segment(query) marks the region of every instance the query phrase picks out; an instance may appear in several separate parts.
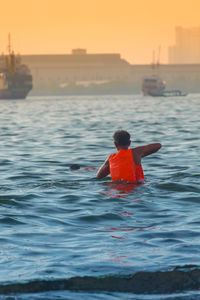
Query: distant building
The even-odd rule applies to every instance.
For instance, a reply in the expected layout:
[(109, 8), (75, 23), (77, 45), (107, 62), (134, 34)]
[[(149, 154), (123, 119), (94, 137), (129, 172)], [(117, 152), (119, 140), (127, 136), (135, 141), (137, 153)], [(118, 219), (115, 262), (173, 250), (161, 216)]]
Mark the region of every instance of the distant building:
[(78, 48), (76, 49), (72, 49), (72, 54), (75, 55), (82, 55), (87, 54), (87, 50), (86, 49)]
[(169, 47), (168, 52), (168, 60), (169, 64), (199, 64), (200, 62), (200, 27), (186, 28), (178, 27), (177, 26), (175, 30), (176, 38), (176, 42), (174, 46)]
[(141, 86), (144, 77), (157, 73), (161, 78), (167, 82), (167, 89), (179, 89), (186, 92), (200, 92), (200, 64), (178, 64), (160, 65), (153, 69), (151, 64), (147, 65), (132, 65), (127, 61), (121, 58), (120, 54), (88, 54), (86, 49), (73, 49), (71, 54), (50, 55), (46, 54), (40, 55), (21, 55), (22, 63), (28, 65), (33, 76), (33, 89), (30, 94), (33, 95), (58, 95), (81, 94), (132, 94), (141, 93)]
[(75, 84), (88, 85), (92, 83), (99, 83), (108, 81), (122, 80), (126, 80), (130, 77), (131, 65), (125, 60), (120, 57), (120, 54), (87, 54), (86, 49), (73, 49), (71, 54), (49, 55), (22, 55), (22, 61), (30, 67), (34, 81), (34, 87), (37, 88), (48, 87), (56, 85), (61, 87), (61, 88), (73, 83)]

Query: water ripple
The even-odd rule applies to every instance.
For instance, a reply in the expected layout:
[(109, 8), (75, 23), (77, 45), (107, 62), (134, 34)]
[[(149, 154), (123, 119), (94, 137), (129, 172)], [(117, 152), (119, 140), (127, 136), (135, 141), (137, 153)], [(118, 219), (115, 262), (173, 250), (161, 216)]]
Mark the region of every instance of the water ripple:
[[(76, 291), (87, 285), (88, 290), (95, 287), (97, 281), (104, 291), (102, 299), (108, 296), (105, 291), (111, 287), (116, 290), (122, 286), (121, 276), (129, 274), (142, 274), (140, 284), (142, 294), (145, 284), (149, 282), (149, 294), (155, 288), (156, 292), (176, 292), (199, 287), (198, 277), (199, 255), (199, 241), (200, 223), (198, 214), (200, 202), (199, 171), (200, 160), (199, 155), (199, 119), (196, 114), (200, 109), (199, 95), (189, 95), (178, 100), (174, 98), (156, 99), (139, 95), (123, 96), (104, 96), (34, 97), (21, 101), (1, 101), (0, 120), (1, 135), (0, 186), (0, 207), (1, 241), (0, 258), (1, 265), (0, 274), (0, 287), (1, 293), (19, 292), (23, 300), (23, 292), (39, 292), (38, 299), (46, 299), (41, 290), (47, 291), (53, 287), (58, 289), (73, 282)], [(113, 131), (126, 128), (132, 134), (132, 147), (154, 142), (160, 142), (164, 145), (159, 152), (142, 159), (146, 183), (140, 186), (115, 184), (111, 183), (110, 177), (100, 180), (95, 179), (96, 170), (115, 149), (112, 140)], [(178, 265), (182, 267), (188, 265), (197, 265), (196, 269), (179, 271), (174, 268)], [(71, 171), (69, 166), (73, 163), (80, 164), (81, 170)], [(82, 287), (77, 285), (77, 276), (81, 276)], [(77, 291), (73, 295), (70, 299), (77, 299)], [(190, 276), (194, 276), (195, 281), (189, 281)], [(122, 287), (123, 292), (127, 292), (128, 288)], [(60, 291), (61, 300), (64, 294)], [(151, 273), (146, 278), (146, 272)], [(114, 279), (110, 274), (116, 274)], [(91, 276), (88, 282), (86, 276)], [(136, 293), (136, 288), (131, 292)]]

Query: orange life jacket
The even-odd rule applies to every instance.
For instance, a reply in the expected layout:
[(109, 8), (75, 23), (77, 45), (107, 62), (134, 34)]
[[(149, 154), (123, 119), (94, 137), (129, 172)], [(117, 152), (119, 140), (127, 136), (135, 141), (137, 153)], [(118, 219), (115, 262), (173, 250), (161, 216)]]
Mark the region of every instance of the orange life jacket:
[(116, 153), (109, 156), (109, 165), (112, 181), (122, 181), (135, 183), (140, 180), (144, 180), (144, 176), (143, 172), (142, 165), (136, 165), (133, 158), (133, 153), (132, 149), (127, 149), (129, 150), (120, 150)]

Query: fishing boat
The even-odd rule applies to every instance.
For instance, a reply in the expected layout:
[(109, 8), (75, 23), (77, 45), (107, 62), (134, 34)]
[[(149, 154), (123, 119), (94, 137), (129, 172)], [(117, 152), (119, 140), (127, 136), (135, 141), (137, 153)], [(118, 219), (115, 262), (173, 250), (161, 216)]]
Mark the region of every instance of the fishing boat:
[(9, 36), (8, 51), (8, 55), (1, 55), (0, 58), (0, 99), (25, 99), (32, 87), (32, 76), (29, 69), (26, 65), (21, 63), (21, 59), (19, 55), (17, 57), (14, 52), (14, 51), (11, 50), (10, 35)]
[(142, 91), (143, 95), (147, 96), (147, 95), (155, 97), (163, 97), (182, 96), (186, 96), (187, 94), (179, 90), (165, 90), (166, 86), (166, 82), (158, 76), (159, 72), (160, 62), (160, 58), (161, 46), (159, 46), (158, 51), (157, 64), (155, 61), (155, 51), (153, 51), (152, 74), (153, 73), (152, 75), (144, 78), (142, 84)]
[(166, 82), (156, 75), (152, 75), (152, 76), (144, 78), (142, 84), (142, 89), (143, 95), (147, 95), (155, 97), (164, 97), (181, 96), (186, 96), (187, 94), (179, 90), (165, 90), (166, 84)]
[(142, 87), (142, 91), (144, 95), (156, 96), (160, 96), (162, 95), (166, 85), (165, 81), (164, 81), (159, 77), (157, 75), (153, 75), (149, 77), (145, 77), (143, 80)]

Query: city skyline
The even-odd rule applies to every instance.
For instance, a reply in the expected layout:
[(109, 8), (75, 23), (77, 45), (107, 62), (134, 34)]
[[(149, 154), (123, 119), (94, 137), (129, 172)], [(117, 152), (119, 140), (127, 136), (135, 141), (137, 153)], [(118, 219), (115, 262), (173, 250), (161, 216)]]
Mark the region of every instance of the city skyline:
[(139, 2), (132, 0), (110, 0), (108, 3), (104, 0), (100, 1), (93, 0), (77, 1), (74, 3), (64, 0), (53, 1), (39, 0), (32, 1), (16, 0), (1, 3), (2, 13), (0, 24), (0, 51), (5, 53), (8, 42), (7, 37), (10, 32), (14, 51), (23, 54), (70, 54), (72, 49), (77, 48), (82, 48), (87, 49), (87, 53), (120, 53), (122, 57), (132, 64), (148, 64), (152, 62), (153, 58), (153, 50), (157, 60), (160, 48), (160, 57), (159, 59), (161, 63), (168, 63), (168, 47), (175, 45), (175, 27), (180, 26), (187, 28), (200, 26), (199, 16), (200, 6), (200, 0), (170, 0), (166, 1), (150, 0), (151, 1), (143, 0)]
[(200, 64), (200, 27), (184, 28), (180, 27), (176, 27), (175, 32), (176, 30), (176, 41), (175, 45), (169, 47), (169, 52), (168, 62), (172, 64)]

